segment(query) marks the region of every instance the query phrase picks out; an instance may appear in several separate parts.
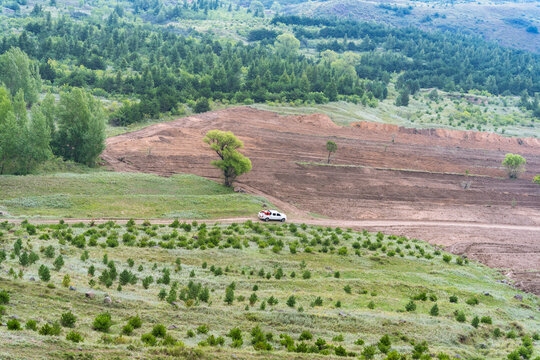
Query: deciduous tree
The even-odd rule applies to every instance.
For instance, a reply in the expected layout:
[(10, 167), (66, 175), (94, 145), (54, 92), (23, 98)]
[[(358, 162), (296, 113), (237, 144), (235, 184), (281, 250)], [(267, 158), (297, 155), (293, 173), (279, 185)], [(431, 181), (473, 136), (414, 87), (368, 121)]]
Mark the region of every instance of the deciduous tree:
[(231, 131), (210, 130), (206, 135), (203, 140), (206, 143), (210, 145), (211, 149), (215, 151), (220, 158), (221, 159), (212, 161), (212, 164), (223, 171), (225, 186), (231, 186), (235, 179), (239, 176), (250, 171), (252, 166), (249, 159), (237, 151), (237, 149), (243, 148), (243, 144)]

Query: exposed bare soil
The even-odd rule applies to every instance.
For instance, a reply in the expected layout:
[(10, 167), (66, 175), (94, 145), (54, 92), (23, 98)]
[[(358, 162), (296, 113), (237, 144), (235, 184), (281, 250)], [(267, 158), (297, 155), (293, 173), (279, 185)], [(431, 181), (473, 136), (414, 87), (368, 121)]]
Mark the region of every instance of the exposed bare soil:
[[(219, 172), (208, 163), (217, 156), (201, 141), (205, 132), (211, 129), (230, 130), (245, 142), (244, 153), (252, 160), (253, 170), (239, 179), (238, 187), (247, 192), (264, 195), (298, 221), (311, 219), (311, 223), (385, 230), (419, 238), (445, 246), (451, 251), (477, 259), (490, 266), (502, 269), (523, 288), (540, 295), (540, 187), (530, 182), (535, 174), (540, 173), (540, 140), (529, 138), (508, 138), (488, 133), (445, 130), (417, 130), (382, 124), (362, 122), (349, 127), (336, 126), (326, 115), (284, 116), (247, 107), (240, 107), (197, 115), (151, 126), (142, 130), (108, 139), (104, 158), (116, 171), (136, 171), (170, 175), (174, 173), (192, 173), (219, 181)], [(517, 180), (506, 179), (504, 170), (499, 165), (507, 152), (519, 153), (527, 159), (527, 171)], [(325, 145), (327, 140), (335, 141), (339, 148), (330, 165), (324, 165), (327, 156)], [(328, 219), (314, 219), (310, 213), (320, 214)]]

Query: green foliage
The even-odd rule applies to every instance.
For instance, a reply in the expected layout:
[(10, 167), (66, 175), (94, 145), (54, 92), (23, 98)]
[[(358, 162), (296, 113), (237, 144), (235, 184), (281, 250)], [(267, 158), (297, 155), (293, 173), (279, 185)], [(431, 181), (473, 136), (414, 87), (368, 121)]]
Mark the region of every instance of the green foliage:
[(538, 175), (536, 175), (533, 180), (533, 183), (535, 183), (539, 185), (540, 185), (540, 174)]
[(15, 318), (7, 321), (7, 329), (9, 330), (16, 331), (21, 330), (21, 326), (20, 322), (16, 319)]
[(112, 325), (111, 315), (108, 313), (101, 313), (94, 319), (93, 326), (92, 326), (94, 330), (102, 332), (108, 332), (110, 328)]
[(28, 119), (26, 107), (22, 90), (18, 91), (12, 104), (8, 91), (4, 88), (0, 86), (0, 174), (27, 174), (37, 167), (41, 163), (50, 158), (52, 154), (49, 146), (50, 138), (50, 132), (45, 121), (45, 117), (35, 105), (32, 109), (30, 122)]
[(70, 311), (70, 312), (63, 313), (61, 316), (60, 322), (62, 326), (72, 328), (75, 326), (75, 322), (77, 321), (77, 317)]
[(25, 328), (28, 330), (37, 331), (37, 322), (34, 320), (28, 320), (25, 325)]
[(331, 154), (336, 152), (338, 148), (337, 144), (335, 142), (331, 141), (327, 141), (326, 146), (326, 148), (328, 152), (328, 156), (327, 163), (330, 163), (330, 160)]
[(141, 335), (141, 340), (144, 345), (149, 346), (153, 346), (157, 345), (157, 340), (155, 336), (149, 333), (147, 334), (145, 334)]
[(82, 336), (79, 332), (75, 331), (69, 331), (66, 336), (66, 340), (76, 343), (79, 343), (83, 341), (83, 337)]
[(61, 331), (61, 328), (59, 323), (58, 322), (54, 322), (51, 326), (49, 323), (45, 323), (39, 330), (39, 334), (42, 335), (52, 336), (56, 336), (60, 335)]
[(296, 304), (296, 297), (293, 295), (289, 296), (289, 297), (286, 302), (287, 306), (291, 307), (291, 308), (295, 306)]
[(13, 47), (0, 56), (0, 84), (3, 83), (10, 91), (13, 97), (21, 90), (24, 95), (24, 100), (30, 105), (36, 103), (41, 89), (41, 80), (37, 64), (29, 59), (27, 55), (20, 49)]
[(416, 304), (412, 300), (408, 303), (407, 303), (405, 307), (406, 311), (411, 312), (416, 310)]
[(57, 118), (58, 128), (53, 140), (53, 148), (56, 154), (60, 155), (67, 159), (91, 166), (95, 165), (96, 160), (105, 147), (105, 120), (101, 104), (88, 93), (80, 88), (75, 88), (68, 92), (62, 92), (59, 103), (57, 107)]
[(156, 324), (153, 328), (151, 334), (152, 332), (152, 335), (158, 338), (164, 338), (166, 335), (166, 329), (164, 325), (160, 324)]
[(233, 303), (234, 299), (234, 291), (233, 287), (229, 286), (226, 289), (225, 293), (225, 297), (224, 301), (229, 305), (230, 305)]
[(47, 282), (50, 280), (50, 272), (49, 268), (45, 265), (41, 265), (39, 268), (38, 273), (39, 277), (42, 281)]
[(232, 132), (226, 132), (218, 130), (211, 130), (205, 134), (203, 141), (208, 144), (209, 144), (211, 149), (219, 156), (220, 160), (212, 161), (212, 164), (223, 171), (224, 178), (226, 186), (231, 186), (236, 177), (248, 172), (251, 170), (251, 161), (236, 150), (243, 147), (243, 142), (236, 138)]
[(502, 163), (502, 164), (506, 169), (509, 178), (517, 178), (525, 169), (526, 160), (521, 156), (516, 154), (508, 153)]
[(439, 314), (439, 309), (437, 304), (434, 304), (432, 308), (430, 310), (430, 315), (434, 316), (438, 316)]
[(459, 322), (464, 322), (466, 321), (466, 317), (464, 312), (462, 311), (456, 311), (455, 314), (455, 319)]

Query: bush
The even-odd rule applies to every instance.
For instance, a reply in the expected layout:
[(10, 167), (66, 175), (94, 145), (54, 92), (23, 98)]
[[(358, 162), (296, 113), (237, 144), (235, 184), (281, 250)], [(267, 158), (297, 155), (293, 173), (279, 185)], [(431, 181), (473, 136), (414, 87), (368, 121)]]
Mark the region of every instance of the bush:
[(472, 320), (471, 324), (474, 328), (478, 328), (480, 321), (478, 317), (479, 316), (475, 316)]
[(197, 331), (197, 333), (202, 334), (207, 334), (209, 331), (209, 329), (207, 325), (201, 325), (196, 329)]
[(457, 303), (458, 301), (458, 297), (455, 295), (451, 295), (449, 298), (449, 302), (452, 303)]
[(434, 304), (430, 311), (430, 315), (434, 316), (438, 316), (439, 314), (439, 309), (436, 303), (435, 306)]
[(466, 317), (463, 311), (459, 311), (455, 313), (455, 317), (458, 322), (464, 322), (466, 321)]
[(405, 307), (406, 311), (411, 312), (416, 310), (416, 304), (412, 300), (408, 303), (407, 303)]
[(158, 324), (154, 326), (151, 333), (152, 333), (152, 335), (156, 337), (163, 338), (166, 336), (166, 330), (165, 326), (161, 324)]
[(75, 331), (70, 331), (66, 336), (66, 340), (73, 341), (71, 342), (78, 343), (83, 341), (83, 338), (81, 334)]
[(294, 307), (296, 303), (296, 299), (294, 295), (292, 295), (287, 299), (286, 303), (290, 308)]
[(351, 294), (352, 292), (351, 286), (350, 285), (346, 285), (344, 288), (344, 290), (347, 294)]
[(21, 326), (20, 322), (16, 319), (10, 319), (9, 321), (8, 319), (7, 326), (8, 330), (11, 330), (16, 331), (21, 330)]
[(133, 333), (134, 328), (128, 323), (122, 327), (122, 334), (129, 336)]
[(375, 303), (372, 301), (370, 301), (367, 306), (369, 309), (374, 309), (375, 307)]
[(36, 331), (37, 331), (37, 322), (34, 320), (28, 320), (25, 325), (25, 328), (29, 330)]
[(97, 331), (106, 332), (108, 332), (109, 329), (112, 325), (111, 315), (108, 313), (100, 313), (95, 319), (93, 323), (93, 329)]
[(482, 323), (491, 325), (492, 324), (492, 320), (490, 316), (483, 316), (482, 318), (481, 316), (480, 322)]
[(311, 272), (309, 270), (305, 270), (302, 275), (303, 279), (310, 279), (311, 277)]
[(507, 153), (502, 163), (502, 164), (506, 169), (509, 178), (517, 178), (525, 169), (526, 160), (521, 156), (517, 154)]
[(141, 327), (142, 325), (142, 321), (139, 316), (134, 316), (130, 318), (129, 317), (128, 324), (134, 328), (132, 329), (137, 329)]
[(61, 315), (61, 319), (60, 322), (62, 326), (66, 327), (73, 328), (77, 319), (75, 315), (73, 313), (69, 312), (68, 312)]
[(38, 273), (39, 277), (42, 281), (47, 282), (50, 280), (50, 271), (48, 267), (44, 265), (41, 265), (38, 271)]
[(467, 302), (467, 304), (472, 306), (477, 305), (479, 304), (479, 300), (475, 297), (474, 297), (467, 299), (466, 304)]
[(59, 336), (61, 332), (61, 328), (59, 323), (57, 322), (56, 322), (52, 324), (52, 326), (47, 323), (46, 323), (40, 328), (39, 333), (40, 335)]
[(10, 300), (10, 296), (8, 292), (6, 290), (2, 290), (1, 292), (0, 290), (0, 304), (8, 304)]
[(145, 334), (141, 335), (141, 340), (144, 345), (149, 346), (154, 346), (157, 344), (157, 340), (154, 335), (153, 335), (149, 333), (147, 334)]
[(312, 335), (309, 331), (305, 330), (301, 333), (301, 334), (299, 338), (300, 341), (305, 340), (311, 340), (313, 336)]

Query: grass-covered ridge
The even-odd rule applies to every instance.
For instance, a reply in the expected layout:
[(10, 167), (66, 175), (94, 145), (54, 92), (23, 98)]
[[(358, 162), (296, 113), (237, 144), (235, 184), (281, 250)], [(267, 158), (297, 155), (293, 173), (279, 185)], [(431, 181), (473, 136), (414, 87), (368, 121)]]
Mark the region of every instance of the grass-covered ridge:
[(92, 172), (85, 174), (64, 173), (47, 175), (7, 176), (0, 177), (0, 207), (12, 216), (64, 217), (77, 218), (102, 217), (124, 218), (135, 217), (155, 217), (210, 218), (252, 215), (260, 210), (262, 203), (268, 203), (264, 199), (245, 194), (237, 194), (230, 189), (211, 181), (194, 175), (182, 174), (167, 178), (148, 174), (101, 172)]
[[(348, 356), (359, 358), (398, 359), (392, 352), (406, 354), (407, 358), (472, 359), (500, 359), (517, 349), (531, 358), (538, 354), (537, 296), (522, 293), (497, 280), (500, 276), (492, 269), (446, 253), (419, 240), (364, 232), (290, 224), (263, 224), (250, 222), (227, 225), (188, 224), (175, 221), (169, 225), (136, 224), (132, 221), (123, 227), (112, 222), (101, 224), (15, 225), (4, 223), (1, 227), (0, 244), (0, 300), (4, 300), (1, 321), (12, 329), (0, 326), (1, 358), (70, 358), (107, 359), (129, 355), (144, 358), (167, 358), (170, 354), (186, 358), (271, 358), (321, 359)], [(103, 302), (107, 294), (112, 302)], [(522, 301), (513, 297), (517, 294), (523, 297)]]

